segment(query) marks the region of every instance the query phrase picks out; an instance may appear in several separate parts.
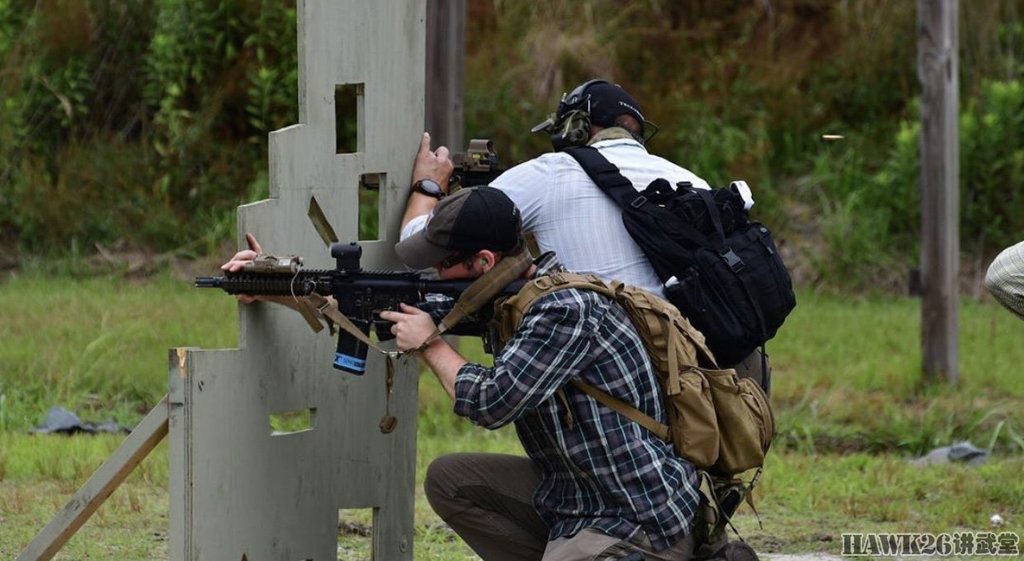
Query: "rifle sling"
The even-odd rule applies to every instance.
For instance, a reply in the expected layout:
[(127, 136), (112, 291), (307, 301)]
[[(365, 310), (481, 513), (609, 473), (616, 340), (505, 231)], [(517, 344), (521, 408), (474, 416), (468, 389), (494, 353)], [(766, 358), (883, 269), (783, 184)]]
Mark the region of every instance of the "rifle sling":
[(509, 255), (502, 259), (489, 271), (477, 279), (461, 294), (452, 310), (444, 317), (435, 330), (420, 346), (409, 352), (417, 352), (423, 350), (438, 337), (453, 327), (466, 317), (480, 309), (480, 307), (489, 302), (507, 285), (521, 276), (532, 265), (532, 258), (524, 245), (519, 252)]
[(385, 355), (386, 375), (386, 390), (385, 413), (379, 424), (380, 431), (386, 434), (392, 432), (397, 424), (397, 419), (391, 415), (390, 408), (391, 397), (394, 381), (394, 360), (404, 353), (389, 352), (382, 349), (348, 319), (345, 315), (341, 313), (336, 303), (313, 291), (308, 298), (310, 303), (317, 307), (319, 312), (332, 321), (339, 327), (371, 348)]
[(390, 402), (394, 378), (394, 359), (420, 351), (436, 338), (488, 302), (506, 286), (525, 272), (532, 263), (532, 259), (525, 246), (522, 250), (501, 260), (489, 271), (474, 281), (460, 296), (452, 311), (448, 313), (439, 325), (420, 347), (403, 351), (385, 351), (341, 313), (336, 303), (315, 292), (308, 297), (310, 303), (322, 314), (348, 333), (374, 350), (384, 355), (387, 367), (385, 414), (380, 423), (380, 430), (384, 433), (389, 433), (394, 430), (397, 421), (390, 413)]
[(359, 340), (371, 348), (388, 356), (389, 352), (382, 349), (348, 319), (345, 315), (340, 312), (336, 302), (332, 302), (320, 294), (313, 292), (308, 297), (310, 301), (316, 308), (319, 312), (332, 321), (339, 327)]

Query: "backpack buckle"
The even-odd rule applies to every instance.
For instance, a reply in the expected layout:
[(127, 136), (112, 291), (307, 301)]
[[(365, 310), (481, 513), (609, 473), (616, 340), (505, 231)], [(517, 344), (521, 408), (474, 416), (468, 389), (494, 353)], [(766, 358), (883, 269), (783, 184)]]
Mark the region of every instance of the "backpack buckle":
[(734, 273), (740, 273), (744, 268), (744, 262), (734, 253), (732, 249), (728, 249), (726, 252), (721, 254), (721, 256), (726, 263)]
[(632, 209), (638, 209), (649, 201), (645, 196), (641, 195), (628, 204)]
[(559, 272), (548, 276), (551, 282), (556, 286), (560, 286), (570, 283), (563, 273)]

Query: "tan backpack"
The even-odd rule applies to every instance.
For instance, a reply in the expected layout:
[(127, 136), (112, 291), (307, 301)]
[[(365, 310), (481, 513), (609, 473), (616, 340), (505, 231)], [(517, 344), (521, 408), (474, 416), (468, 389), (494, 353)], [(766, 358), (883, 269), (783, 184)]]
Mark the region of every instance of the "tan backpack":
[(763, 391), (753, 380), (739, 378), (734, 369), (719, 370), (701, 334), (670, 303), (644, 290), (617, 282), (606, 282), (595, 276), (561, 272), (531, 280), (515, 295), (497, 302), (495, 311), (496, 333), (499, 347), (511, 338), (529, 307), (539, 298), (554, 291), (573, 288), (595, 291), (612, 299), (625, 310), (642, 340), (656, 369), (667, 409), (669, 424), (664, 425), (630, 405), (578, 379), (571, 380), (574, 386), (674, 445), (676, 453), (699, 468), (715, 475), (728, 477), (762, 465), (775, 431), (773, 412)]

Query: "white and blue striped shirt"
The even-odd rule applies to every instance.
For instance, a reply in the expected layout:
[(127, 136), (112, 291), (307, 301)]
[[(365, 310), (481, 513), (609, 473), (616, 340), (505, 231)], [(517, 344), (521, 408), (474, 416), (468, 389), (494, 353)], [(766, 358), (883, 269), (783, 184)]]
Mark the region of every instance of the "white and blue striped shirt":
[[(522, 212), (524, 231), (533, 235), (542, 253), (554, 251), (563, 265), (570, 271), (594, 274), (606, 280), (618, 280), (656, 294), (663, 294), (662, 284), (640, 247), (633, 241), (622, 222), (621, 211), (615, 203), (599, 189), (573, 158), (565, 153), (556, 152), (545, 154), (511, 168), (490, 184), (505, 192)], [(663, 178), (673, 185), (686, 181), (700, 188), (710, 188), (705, 181), (691, 172), (663, 158), (648, 153), (644, 146), (632, 139), (601, 140), (592, 145), (630, 180), (637, 191), (643, 191), (654, 179)], [(402, 240), (422, 229), (428, 217), (424, 215), (410, 221), (402, 231)]]

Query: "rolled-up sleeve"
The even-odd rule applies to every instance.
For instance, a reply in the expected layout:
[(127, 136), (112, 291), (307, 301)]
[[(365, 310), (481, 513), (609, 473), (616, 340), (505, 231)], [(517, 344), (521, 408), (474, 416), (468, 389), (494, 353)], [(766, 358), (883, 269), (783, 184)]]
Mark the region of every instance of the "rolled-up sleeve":
[(400, 241), (403, 241), (422, 230), (426, 227), (429, 215), (428, 214), (424, 214), (413, 217), (401, 230), (400, 235)]
[(488, 368), (478, 364), (467, 363), (458, 372), (455, 384), (455, 413), (487, 428), (498, 428), (512, 422), (553, 395), (559, 388), (586, 368), (593, 360), (591, 349), (593, 335), (596, 331), (594, 318), (589, 317), (581, 303), (553, 299), (553, 294), (541, 298), (528, 311), (515, 335), (495, 358), (493, 367)]
[(985, 280), (986, 287), (993, 296), (1003, 305), (1017, 315), (1024, 318), (1024, 241), (1006, 249), (997, 256), (988, 269)]

